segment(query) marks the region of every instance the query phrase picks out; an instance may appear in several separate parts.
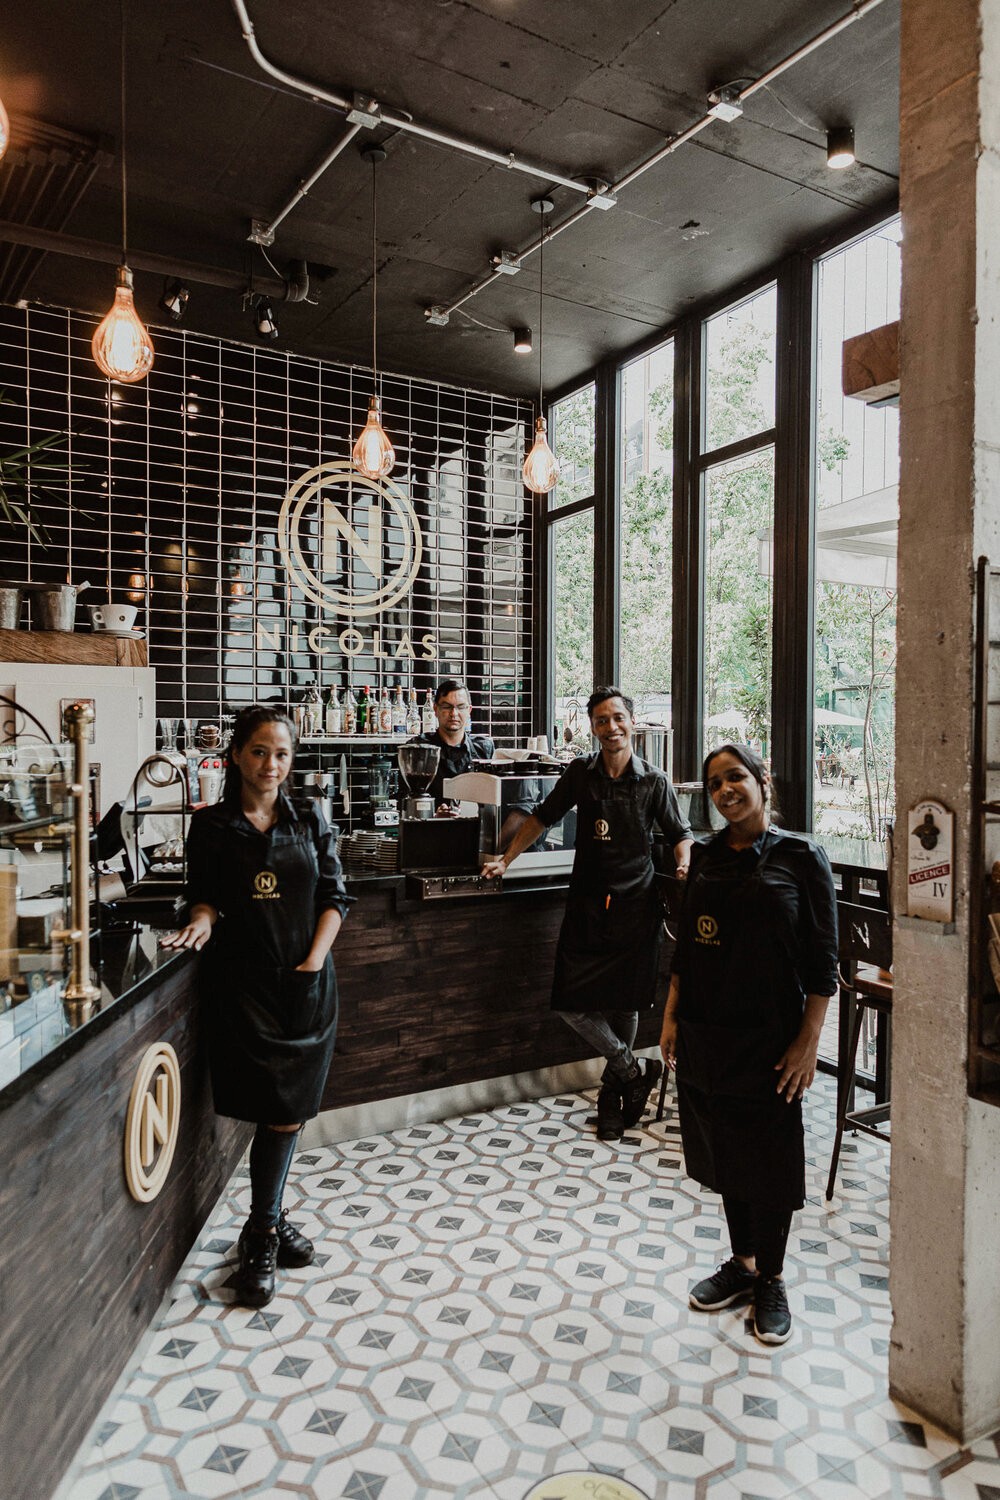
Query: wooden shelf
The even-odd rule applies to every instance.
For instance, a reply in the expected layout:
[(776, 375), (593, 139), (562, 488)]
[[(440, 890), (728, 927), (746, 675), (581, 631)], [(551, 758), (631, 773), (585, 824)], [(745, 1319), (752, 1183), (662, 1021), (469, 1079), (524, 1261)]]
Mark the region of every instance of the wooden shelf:
[(144, 667), (148, 665), (147, 641), (87, 632), (36, 631), (0, 629), (0, 661), (13, 662)]

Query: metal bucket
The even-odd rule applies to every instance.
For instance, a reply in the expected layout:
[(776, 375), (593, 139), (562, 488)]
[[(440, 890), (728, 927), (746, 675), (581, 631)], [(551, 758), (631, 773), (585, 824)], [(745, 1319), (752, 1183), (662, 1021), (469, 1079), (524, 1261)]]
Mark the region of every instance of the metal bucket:
[(672, 769), (671, 744), (670, 739), (671, 731), (663, 725), (646, 725), (640, 724), (633, 727), (632, 748), (635, 754), (648, 765), (662, 771), (669, 776)]
[(18, 629), (20, 624), (22, 600), (22, 591), (19, 587), (3, 586), (0, 590), (0, 629)]
[(75, 625), (78, 588), (73, 585), (56, 585), (32, 590), (32, 609), (35, 628), (44, 631), (73, 632)]

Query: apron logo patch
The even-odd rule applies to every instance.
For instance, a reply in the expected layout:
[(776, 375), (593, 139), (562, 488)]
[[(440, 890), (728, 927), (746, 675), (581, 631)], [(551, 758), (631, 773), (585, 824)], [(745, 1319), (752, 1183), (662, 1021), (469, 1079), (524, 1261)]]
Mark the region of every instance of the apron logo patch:
[(268, 870), (261, 870), (254, 878), (254, 900), (279, 899), (277, 889), (278, 881), (275, 873)]
[(594, 839), (602, 841), (610, 841), (610, 827), (608, 822), (602, 818), (598, 818), (595, 823)]
[(703, 915), (698, 917), (696, 925), (697, 935), (697, 941), (716, 946), (720, 946), (718, 939), (718, 924), (715, 918), (710, 915)]

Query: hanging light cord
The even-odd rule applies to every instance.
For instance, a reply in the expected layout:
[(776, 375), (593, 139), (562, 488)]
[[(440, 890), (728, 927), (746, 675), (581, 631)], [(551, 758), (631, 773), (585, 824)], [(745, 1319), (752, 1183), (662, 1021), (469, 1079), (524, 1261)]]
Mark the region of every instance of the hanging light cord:
[(373, 158), (372, 163), (372, 296), (373, 303), (372, 320), (373, 344), (373, 393), (378, 397), (377, 352), (377, 220), (376, 163)]
[(539, 306), (538, 329), (539, 361), (539, 394), (538, 417), (543, 416), (543, 322), (542, 311), (544, 276), (544, 250), (545, 228), (545, 214), (542, 212), (539, 252)]
[(126, 122), (126, 9), (125, 0), (120, 0), (120, 118), (121, 193), (122, 205), (122, 264), (127, 264), (127, 181), (125, 140)]

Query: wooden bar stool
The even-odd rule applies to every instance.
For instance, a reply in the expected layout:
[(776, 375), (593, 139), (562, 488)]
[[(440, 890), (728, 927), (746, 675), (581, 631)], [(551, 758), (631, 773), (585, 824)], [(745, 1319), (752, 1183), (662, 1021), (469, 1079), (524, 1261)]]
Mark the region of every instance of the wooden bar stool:
[(885, 1098), (859, 1110), (852, 1107), (856, 1078), (856, 1053), (866, 1015), (873, 1012), (890, 1019), (893, 997), (891, 935), (891, 922), (887, 911), (857, 903), (837, 902), (841, 1018), (838, 1063), (838, 1095), (835, 1140), (825, 1197), (832, 1199), (844, 1130), (860, 1131), (883, 1141), (890, 1140), (889, 1129), (879, 1129), (889, 1120), (888, 1065), (885, 1069)]

